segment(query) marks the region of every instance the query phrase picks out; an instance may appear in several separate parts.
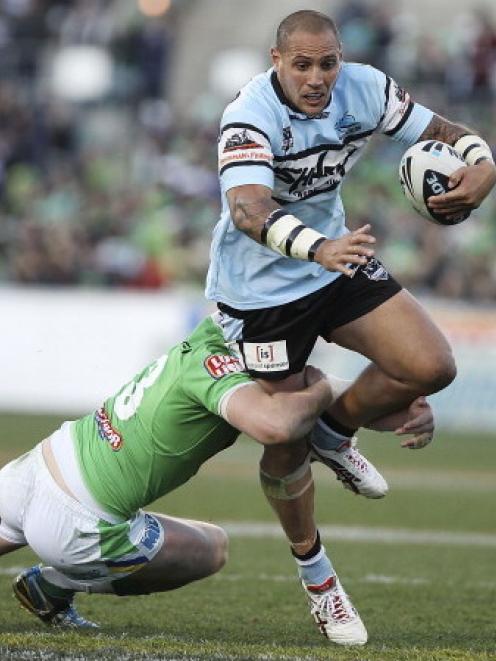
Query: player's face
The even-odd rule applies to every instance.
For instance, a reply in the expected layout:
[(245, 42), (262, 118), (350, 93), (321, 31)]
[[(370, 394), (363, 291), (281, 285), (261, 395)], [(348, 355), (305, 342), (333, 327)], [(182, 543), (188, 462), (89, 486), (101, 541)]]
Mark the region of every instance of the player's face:
[(339, 72), (341, 61), (341, 48), (337, 37), (330, 29), (314, 34), (297, 30), (288, 37), (285, 48), (282, 52), (275, 48), (271, 50), (273, 64), (283, 91), (287, 99), (302, 112), (310, 116), (317, 115), (324, 109), (328, 102)]

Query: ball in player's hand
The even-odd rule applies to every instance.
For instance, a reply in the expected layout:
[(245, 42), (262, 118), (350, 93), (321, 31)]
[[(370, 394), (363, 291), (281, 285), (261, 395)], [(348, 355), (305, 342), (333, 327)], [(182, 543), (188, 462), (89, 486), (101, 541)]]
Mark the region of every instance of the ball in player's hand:
[(399, 165), (399, 177), (404, 194), (417, 212), (432, 222), (442, 225), (454, 225), (463, 221), (470, 215), (469, 211), (454, 218), (448, 218), (443, 214), (437, 213), (428, 207), (427, 202), (429, 197), (451, 192), (448, 186), (449, 178), (451, 174), (462, 167), (466, 167), (466, 163), (458, 153), (449, 145), (439, 141), (429, 140), (414, 144), (404, 154)]

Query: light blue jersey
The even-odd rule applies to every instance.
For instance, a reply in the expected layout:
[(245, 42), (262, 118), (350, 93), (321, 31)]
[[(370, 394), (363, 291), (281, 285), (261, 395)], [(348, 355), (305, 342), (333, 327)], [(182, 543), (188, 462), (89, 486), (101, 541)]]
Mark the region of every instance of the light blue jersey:
[(310, 118), (293, 107), (284, 95), (275, 73), (272, 69), (252, 79), (226, 109), (222, 118), (219, 145), (219, 170), (222, 198), (222, 215), (214, 230), (206, 292), (207, 298), (241, 309), (265, 308), (287, 303), (320, 289), (339, 277), (340, 273), (327, 271), (317, 264), (285, 257), (256, 242), (234, 226), (225, 193), (235, 186), (255, 184), (266, 186), (273, 190), (273, 199), (308, 226), (335, 240), (348, 232), (340, 192), (341, 183), (363, 151), (372, 134), (379, 131), (408, 146), (416, 142), (432, 118), (433, 113), (410, 99), (409, 95), (388, 76), (368, 65), (343, 63), (328, 105), (318, 117)]

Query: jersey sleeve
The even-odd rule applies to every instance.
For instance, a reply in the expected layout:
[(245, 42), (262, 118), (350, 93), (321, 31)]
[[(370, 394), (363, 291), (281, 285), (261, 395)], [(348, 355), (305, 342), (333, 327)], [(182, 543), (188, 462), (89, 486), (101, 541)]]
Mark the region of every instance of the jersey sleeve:
[(407, 145), (412, 145), (417, 141), (433, 117), (433, 112), (420, 104), (413, 101), (407, 91), (399, 86), (393, 79), (379, 71), (375, 70), (382, 96), (383, 113), (379, 121), (378, 130), (388, 136)]
[(222, 119), (218, 148), (218, 163), (221, 186), (224, 192), (235, 186), (255, 184), (264, 185), (272, 189), (274, 185), (273, 156), (270, 138), (270, 129), (269, 122), (263, 117), (262, 109), (254, 107), (250, 109), (243, 104), (236, 101), (226, 109)]
[(182, 382), (184, 392), (189, 398), (215, 415), (220, 416), (227, 420), (226, 410), (228, 400), (235, 390), (253, 383), (240, 360), (235, 355), (211, 352), (204, 348), (200, 351), (195, 351), (191, 357), (187, 375), (183, 375)]

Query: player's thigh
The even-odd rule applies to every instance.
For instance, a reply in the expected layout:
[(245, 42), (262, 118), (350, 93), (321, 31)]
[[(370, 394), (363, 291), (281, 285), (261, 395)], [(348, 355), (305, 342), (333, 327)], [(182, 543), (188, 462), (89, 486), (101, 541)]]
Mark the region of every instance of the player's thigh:
[(31, 499), (35, 472), (35, 464), (32, 451), (6, 464), (0, 471), (0, 556), (27, 544), (24, 532), (24, 514)]
[(451, 348), (446, 338), (424, 309), (413, 296), (403, 289), (374, 309), (362, 316), (333, 330), (327, 339), (353, 351), (363, 354), (391, 376), (401, 380), (414, 376), (421, 379), (425, 377), (434, 378), (438, 371), (440, 379), (444, 374), (448, 381), (454, 376), (455, 368)]
[(145, 567), (124, 578), (114, 582), (114, 589), (117, 594), (140, 594), (174, 589), (190, 582), (204, 578), (219, 571), (227, 560), (228, 539), (224, 530), (218, 526), (200, 521), (181, 519), (153, 512), (153, 516), (157, 519), (164, 531), (164, 541), (160, 549)]

